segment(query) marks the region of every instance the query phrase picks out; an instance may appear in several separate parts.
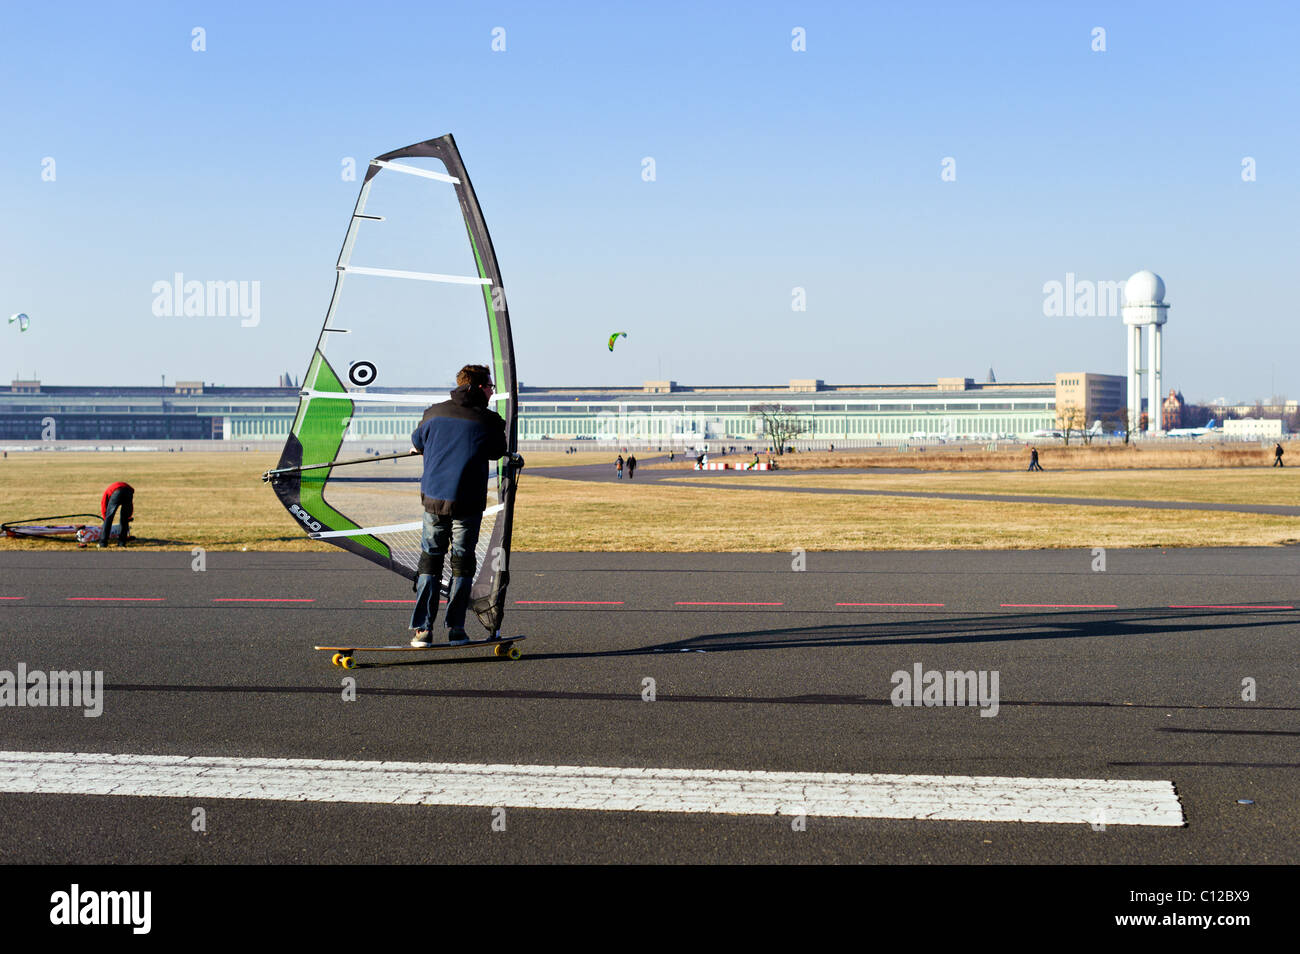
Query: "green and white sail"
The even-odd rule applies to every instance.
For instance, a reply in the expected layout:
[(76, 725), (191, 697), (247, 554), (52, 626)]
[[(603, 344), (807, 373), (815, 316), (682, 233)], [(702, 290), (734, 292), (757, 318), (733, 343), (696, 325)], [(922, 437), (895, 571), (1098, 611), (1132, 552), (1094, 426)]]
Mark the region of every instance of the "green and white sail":
[(324, 540), (414, 580), (420, 554), (422, 458), (415, 456), (339, 465), (371, 454), (376, 446), (393, 451), (409, 451), (409, 439), (427, 406), (447, 400), (457, 370), (467, 364), (487, 364), (493, 371), (494, 408), (506, 421), (508, 456), (496, 462), (478, 545), (478, 565), (470, 605), (489, 632), (499, 631), (505, 602), (514, 501), (518, 387), (504, 286), (483, 216), (453, 138), (449, 135), (389, 152), (370, 161), (338, 260), (332, 299), (303, 382), (298, 410), (279, 464), (268, 475), (280, 500), (312, 538)]

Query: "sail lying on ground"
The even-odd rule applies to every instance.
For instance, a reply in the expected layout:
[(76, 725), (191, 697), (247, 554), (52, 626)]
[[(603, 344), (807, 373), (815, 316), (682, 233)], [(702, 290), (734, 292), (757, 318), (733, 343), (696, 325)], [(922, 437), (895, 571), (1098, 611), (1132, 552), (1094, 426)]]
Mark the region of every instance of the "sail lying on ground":
[[(517, 385), (509, 321), (500, 272), (481, 210), (451, 135), (395, 150), (370, 161), (339, 257), (332, 299), (305, 376), (294, 424), (272, 481), (280, 501), (310, 534), (413, 580), (418, 569), (422, 514), (419, 485), (423, 458), (416, 456), (342, 465), (343, 461), (367, 457), (377, 444), (393, 451), (410, 450), (410, 436), (428, 406), (447, 400), (457, 369), (467, 364), (488, 364), (496, 387), (493, 407), (506, 421), (508, 456), (496, 462), (477, 548), (477, 565), (470, 605), (489, 632), (499, 630), (505, 601), (516, 475), (509, 463), (516, 450)], [(449, 583), (449, 557), (442, 585)]]
[[(0, 535), (11, 537), (35, 537), (54, 538), (80, 541), (80, 534), (89, 529), (94, 530), (94, 539), (98, 540), (102, 528), (103, 516), (96, 514), (70, 514), (53, 516), (28, 518), (24, 520), (17, 520), (0, 524)], [(113, 537), (118, 533), (118, 527), (114, 525), (109, 532)]]

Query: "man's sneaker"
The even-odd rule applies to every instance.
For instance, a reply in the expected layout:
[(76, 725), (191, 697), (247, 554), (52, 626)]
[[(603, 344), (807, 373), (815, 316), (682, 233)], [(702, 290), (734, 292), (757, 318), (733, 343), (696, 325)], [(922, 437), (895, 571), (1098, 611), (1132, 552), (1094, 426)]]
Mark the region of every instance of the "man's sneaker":
[(468, 635), (464, 630), (448, 630), (449, 645), (455, 646), (464, 645), (470, 642)]
[(434, 645), (428, 630), (417, 630), (410, 644), (414, 648), (430, 648)]

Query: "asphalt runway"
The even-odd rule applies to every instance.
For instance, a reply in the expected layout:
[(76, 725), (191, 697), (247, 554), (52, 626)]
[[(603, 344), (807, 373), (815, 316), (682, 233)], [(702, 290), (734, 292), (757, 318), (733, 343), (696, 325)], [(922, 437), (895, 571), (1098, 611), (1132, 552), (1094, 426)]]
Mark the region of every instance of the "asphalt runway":
[[(528, 636), (516, 663), (480, 651), (356, 655), (361, 667), (346, 673), (310, 647), (317, 642), (390, 643), (405, 639), (410, 588), (347, 554), (208, 553), (201, 572), (189, 552), (0, 552), (0, 670), (103, 670), (103, 714), (89, 719), (76, 707), (0, 707), (0, 751), (15, 752), (553, 766), (1170, 782), (1185, 824), (1173, 826), (808, 815), (804, 831), (782, 815), (515, 807), (272, 800), (252, 794), (199, 798), (4, 791), (4, 862), (626, 862), (1295, 863), (1300, 860), (1300, 660), (1295, 549), (1109, 550), (1101, 572), (1091, 551), (808, 553), (801, 571), (795, 554), (515, 554), (506, 630)], [(998, 710), (989, 718), (977, 707), (891, 705), (892, 673), (926, 669), (998, 673)], [(204, 809), (206, 831), (193, 831), (194, 808)], [(1254, 681), (1256, 699), (1243, 700), (1243, 681)], [(355, 701), (343, 699), (346, 680), (355, 679)]]

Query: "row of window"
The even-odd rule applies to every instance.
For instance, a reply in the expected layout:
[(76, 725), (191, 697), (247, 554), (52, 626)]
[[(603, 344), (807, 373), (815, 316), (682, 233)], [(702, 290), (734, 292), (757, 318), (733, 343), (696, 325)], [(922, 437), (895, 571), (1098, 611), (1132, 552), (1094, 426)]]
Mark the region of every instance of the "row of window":
[(1027, 401), (973, 402), (904, 402), (812, 404), (774, 400), (766, 404), (758, 403), (745, 405), (669, 404), (583, 405), (568, 406), (520, 403), (520, 416), (566, 414), (574, 413), (584, 415), (653, 414), (743, 414), (747, 416), (759, 413), (760, 408), (774, 404), (792, 407), (799, 414), (886, 412), (916, 411), (921, 412), (959, 411), (967, 413), (992, 410), (1013, 410), (1034, 411), (1051, 410), (1055, 402), (1040, 400)]
[[(559, 418), (523, 418), (519, 422), (520, 436), (526, 439), (538, 439), (544, 436), (559, 437), (664, 437), (676, 434), (711, 436), (718, 433), (737, 438), (760, 436), (762, 429), (760, 420), (755, 418), (725, 418), (718, 421), (707, 421), (668, 417), (623, 419)], [(932, 415), (859, 418), (811, 418), (812, 428), (807, 436), (832, 437), (904, 436), (919, 432), (937, 434), (1021, 434), (1052, 426), (1052, 417), (1036, 413), (1032, 415), (987, 417), (965, 416), (937, 417)]]
[[(687, 414), (637, 415), (573, 415), (539, 416), (525, 414), (519, 420), (520, 436), (526, 439), (548, 437), (629, 437), (666, 438), (674, 435), (703, 436), (758, 437), (762, 432), (761, 418), (749, 415), (714, 418)], [(942, 434), (1019, 433), (1055, 426), (1050, 415), (1039, 413), (990, 416), (966, 414), (962, 415), (805, 415), (803, 419), (812, 425), (808, 436), (833, 437), (903, 436), (918, 432)], [(60, 435), (108, 437), (163, 436), (165, 432), (182, 432), (185, 437), (199, 437), (199, 422), (208, 423), (214, 436), (223, 433), (222, 418), (175, 417), (168, 415), (145, 419), (113, 417), (66, 416), (57, 420)], [(293, 422), (292, 414), (232, 416), (224, 433), (227, 439), (281, 439), (287, 437)], [(387, 415), (353, 419), (348, 433), (351, 439), (406, 439), (419, 423), (417, 416)], [(0, 419), (13, 426), (0, 428), (14, 438), (39, 428), (39, 417)]]
[(23, 414), (65, 414), (69, 415), (106, 414), (144, 414), (197, 415), (208, 416), (216, 414), (275, 414), (292, 413), (293, 407), (285, 405), (263, 406), (223, 406), (171, 405), (165, 408), (160, 404), (136, 405), (33, 405), (0, 403), (0, 413)]

